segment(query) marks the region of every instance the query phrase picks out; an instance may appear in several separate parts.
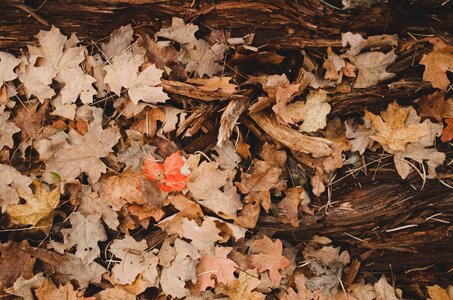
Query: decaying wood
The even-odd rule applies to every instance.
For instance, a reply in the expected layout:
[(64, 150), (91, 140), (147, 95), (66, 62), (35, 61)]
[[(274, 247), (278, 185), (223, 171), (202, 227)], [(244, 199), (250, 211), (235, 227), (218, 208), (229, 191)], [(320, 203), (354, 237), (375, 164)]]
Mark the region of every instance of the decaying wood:
[[(187, 97), (188, 98), (195, 99), (208, 102), (211, 101), (221, 101), (230, 99), (232, 96), (232, 94), (215, 91), (206, 91), (196, 87), (190, 84), (185, 83), (176, 81), (162, 80), (162, 86), (165, 92), (170, 94), (174, 94)], [(241, 96), (235, 95), (236, 98)]]
[(246, 98), (240, 97), (232, 99), (226, 107), (221, 117), (219, 131), (217, 141), (217, 145), (220, 146), (224, 144), (230, 137), (236, 123), (239, 118), (242, 114), (249, 106), (251, 102)]
[(313, 157), (319, 157), (331, 155), (332, 149), (328, 146), (332, 144), (332, 142), (324, 138), (312, 137), (301, 133), (283, 124), (280, 124), (273, 115), (266, 111), (261, 111), (251, 115), (251, 118), (257, 123), (259, 127), (267, 133), (267, 134), (278, 142), (295, 151), (305, 153), (309, 153), (313, 155)]

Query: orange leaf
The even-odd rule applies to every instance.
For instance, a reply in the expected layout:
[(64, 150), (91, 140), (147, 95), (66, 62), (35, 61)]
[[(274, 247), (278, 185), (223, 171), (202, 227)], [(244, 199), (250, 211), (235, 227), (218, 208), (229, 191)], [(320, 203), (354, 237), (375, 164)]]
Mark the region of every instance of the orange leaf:
[(446, 128), (445, 126), (442, 132), (441, 139), (444, 142), (448, 142), (452, 140), (453, 138), (453, 118), (450, 118), (445, 120), (445, 121), (447, 124)]
[(176, 191), (180, 191), (184, 189), (186, 185), (189, 180), (189, 176), (181, 173), (181, 169), (185, 163), (182, 156), (179, 152), (175, 152), (166, 158), (163, 164), (156, 162), (154, 157), (149, 153), (147, 159), (145, 159), (143, 168), (145, 176), (149, 179), (153, 181), (157, 181), (160, 189), (165, 192)]

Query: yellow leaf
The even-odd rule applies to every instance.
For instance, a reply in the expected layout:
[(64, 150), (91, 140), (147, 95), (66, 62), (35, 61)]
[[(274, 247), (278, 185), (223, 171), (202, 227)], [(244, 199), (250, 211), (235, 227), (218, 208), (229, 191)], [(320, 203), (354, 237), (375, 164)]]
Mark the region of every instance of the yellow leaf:
[(33, 181), (34, 190), (34, 194), (28, 194), (18, 188), (18, 193), (20, 197), (26, 200), (26, 204), (8, 205), (7, 212), (11, 219), (16, 222), (23, 225), (35, 225), (42, 220), (48, 217), (58, 205), (60, 198), (60, 193), (59, 186), (50, 192), (48, 192), (44, 189), (39, 181)]

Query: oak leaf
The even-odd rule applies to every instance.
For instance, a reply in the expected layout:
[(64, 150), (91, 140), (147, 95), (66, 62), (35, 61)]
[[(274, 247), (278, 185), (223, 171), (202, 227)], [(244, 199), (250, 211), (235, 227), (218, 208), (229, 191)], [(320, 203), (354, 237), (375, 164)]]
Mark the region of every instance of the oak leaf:
[(107, 240), (107, 236), (103, 226), (99, 218), (99, 215), (89, 215), (86, 217), (79, 212), (73, 212), (69, 217), (72, 227), (69, 229), (62, 229), (61, 231), (63, 235), (66, 249), (69, 249), (76, 245), (77, 249), (75, 255), (86, 265), (92, 262), (100, 253), (98, 242)]
[(124, 285), (133, 283), (140, 273), (146, 282), (147, 287), (156, 286), (157, 282), (158, 271), (157, 269), (158, 257), (155, 255), (157, 251), (147, 251), (148, 246), (145, 240), (138, 242), (130, 236), (125, 236), (125, 238), (121, 240), (115, 239), (108, 250), (119, 259), (121, 259), (121, 263), (115, 265), (112, 269), (112, 277), (116, 283)]
[(23, 277), (19, 277), (14, 283), (13, 287), (9, 289), (5, 290), (8, 294), (10, 294), (21, 297), (25, 300), (35, 300), (33, 290), (38, 288), (42, 286), (46, 281), (45, 277), (44, 277), (43, 273), (38, 273), (30, 279), (24, 279)]
[(217, 282), (217, 284), (222, 283), (227, 285), (232, 283), (235, 280), (234, 273), (238, 265), (226, 256), (232, 251), (232, 247), (224, 247), (216, 246), (213, 254), (205, 254), (201, 257), (196, 269), (197, 271), (197, 282), (196, 287), (198, 291), (205, 291), (209, 287), (215, 287)]
[[(7, 212), (11, 220), (22, 225), (34, 225), (43, 220), (52, 216), (54, 209), (58, 206), (60, 198), (60, 189), (57, 187), (48, 193), (41, 183), (42, 182), (34, 180), (33, 184), (34, 188), (34, 193), (30, 195), (19, 188), (18, 193), (20, 197), (27, 201), (25, 204), (8, 205)], [(52, 222), (50, 218), (48, 226), (51, 226)]]
[(447, 71), (453, 71), (453, 52), (450, 46), (444, 48), (435, 50), (427, 54), (423, 55), (422, 59), (420, 60), (420, 64), (425, 65), (425, 70), (423, 74), (423, 80), (431, 82), (432, 86), (441, 90), (446, 91), (450, 83), (447, 75)]

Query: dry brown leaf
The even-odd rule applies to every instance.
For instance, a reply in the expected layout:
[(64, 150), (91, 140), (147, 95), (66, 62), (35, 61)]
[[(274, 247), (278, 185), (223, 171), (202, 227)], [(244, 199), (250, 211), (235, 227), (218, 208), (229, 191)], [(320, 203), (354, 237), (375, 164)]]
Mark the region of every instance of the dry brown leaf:
[(273, 285), (276, 286), (280, 283), (281, 279), (284, 277), (279, 271), (284, 269), (290, 265), (290, 261), (282, 255), (283, 251), (282, 241), (277, 239), (274, 243), (271, 239), (265, 236), (262, 239), (251, 242), (250, 248), (254, 254), (252, 254), (251, 258), (253, 265), (257, 268), (257, 272), (261, 273), (267, 270), (269, 271), (269, 276)]
[(330, 105), (326, 102), (328, 102), (327, 92), (322, 90), (318, 90), (316, 91), (311, 91), (307, 97), (305, 102), (303, 116), (304, 114), (303, 123), (299, 126), (299, 130), (305, 132), (315, 132), (320, 129), (324, 128), (326, 126), (327, 116), (331, 109)]
[(141, 274), (142, 278), (146, 283), (146, 287), (157, 286), (157, 281), (158, 271), (157, 269), (158, 257), (155, 255), (157, 251), (147, 251), (148, 246), (145, 240), (138, 242), (130, 236), (125, 236), (125, 238), (121, 240), (115, 239), (108, 250), (116, 257), (121, 260), (121, 263), (115, 265), (112, 269), (112, 277), (115, 283), (124, 285), (127, 284), (132, 284), (136, 279), (139, 274)]
[(29, 186), (32, 182), (32, 180), (26, 176), (23, 175), (18, 171), (14, 168), (8, 165), (0, 164), (0, 174), (3, 174), (0, 177), (0, 199), (1, 213), (6, 213), (8, 205), (13, 204), (17, 204), (19, 201), (19, 196), (17, 191), (18, 187), (24, 191), (28, 194), (32, 194), (32, 191)]
[(179, 58), (179, 61), (185, 65), (185, 72), (190, 73), (194, 72), (200, 77), (206, 76), (211, 77), (221, 71), (223, 67), (218, 62), (222, 60), (226, 49), (226, 45), (219, 43), (217, 43), (211, 46), (206, 41), (202, 40), (194, 40), (190, 48), (186, 49)]
[[(0, 105), (0, 151), (5, 146), (6, 146), (12, 149), (14, 144), (13, 135), (21, 130), (12, 122), (8, 120), (10, 116), (10, 112), (5, 112), (5, 107), (4, 105)], [(1, 65), (1, 61), (0, 59), (0, 63)]]
[(81, 288), (87, 287), (89, 283), (99, 284), (101, 281), (101, 276), (108, 271), (96, 262), (93, 262), (88, 264), (84, 264), (80, 258), (73, 254), (69, 253), (65, 253), (62, 260), (59, 264), (55, 259), (54, 255), (49, 259), (52, 259), (52, 263), (57, 265), (55, 267), (57, 272), (64, 280), (62, 281), (66, 282), (70, 280), (76, 280)]
[(388, 283), (384, 275), (382, 275), (379, 281), (374, 284), (374, 287), (376, 292), (376, 296), (377, 296), (376, 300), (398, 300), (400, 299), (396, 296), (396, 292), (394, 288), (389, 284)]
[(41, 223), (41, 226), (47, 226), (51, 227), (52, 223), (52, 217), (54, 209), (58, 206), (60, 198), (60, 188), (57, 187), (49, 192), (43, 187), (40, 181), (35, 180), (33, 183), (34, 191), (31, 195), (19, 188), (18, 193), (20, 197), (27, 201), (25, 204), (8, 205), (7, 212), (12, 221), (16, 222), (22, 225), (35, 225), (39, 222), (51, 218), (47, 220), (45, 225)]
[(224, 93), (228, 93), (231, 94), (235, 92), (237, 88), (237, 85), (233, 84), (230, 83), (231, 77), (222, 77), (214, 76), (206, 79), (204, 78), (199, 78), (197, 79), (193, 78), (189, 78), (186, 82), (193, 83), (200, 85), (199, 89), (203, 90), (208, 91), (217, 91), (219, 90)]
[(299, 227), (299, 220), (298, 216), (299, 212), (299, 206), (305, 212), (313, 214), (313, 213), (308, 207), (309, 202), (310, 204), (310, 199), (306, 191), (303, 188), (297, 187), (286, 189), (286, 195), (278, 205), (279, 211), (278, 219), (282, 222), (291, 224), (294, 227)]
[(21, 60), (16, 58), (15, 56), (11, 54), (6, 52), (0, 51), (0, 86), (3, 86), (6, 82), (11, 81), (17, 78), (17, 74), (14, 71), (15, 67), (18, 66), (21, 61)]
[(326, 72), (323, 78), (334, 81), (340, 81), (341, 83), (342, 75), (341, 71), (346, 65), (345, 60), (333, 52), (331, 47), (327, 48), (327, 53), (328, 57), (323, 64), (323, 68), (326, 69)]
[(377, 116), (367, 110), (365, 113), (365, 119), (369, 120), (374, 133), (371, 137), (373, 139), (383, 146), (388, 152), (400, 151), (404, 151), (407, 144), (413, 142), (418, 142), (423, 137), (429, 134), (429, 127), (427, 123), (411, 124), (406, 125), (406, 121), (409, 115), (409, 112), (395, 102), (388, 105), (387, 111), (381, 113), (381, 116)]
[(185, 283), (190, 280), (194, 284), (196, 281), (196, 266), (200, 257), (200, 255), (196, 249), (190, 244), (180, 239), (176, 239), (174, 242), (174, 247), (168, 247), (166, 251), (174, 251), (175, 256), (172, 260), (170, 267), (164, 267), (161, 272), (160, 281), (162, 291), (167, 295), (178, 298), (183, 298), (189, 295), (190, 291), (185, 287)]
[(235, 279), (232, 283), (228, 285), (220, 284), (215, 288), (216, 294), (223, 294), (228, 296), (232, 300), (265, 300), (265, 295), (257, 291), (253, 291), (260, 285), (261, 281), (258, 278), (258, 274), (255, 268), (252, 270), (240, 270), (239, 274), (239, 278)]
[(72, 227), (69, 229), (66, 228), (61, 230), (63, 235), (65, 248), (69, 250), (76, 244), (77, 248), (75, 255), (86, 265), (90, 264), (100, 253), (98, 242), (107, 240), (107, 235), (101, 222), (99, 215), (88, 215), (86, 217), (79, 212), (73, 212), (69, 217)]
[(198, 30), (198, 26), (190, 23), (189, 24), (185, 24), (183, 19), (177, 17), (173, 17), (171, 27), (163, 28), (158, 32), (155, 35), (156, 38), (163, 37), (177, 42), (181, 44), (192, 44), (196, 41), (195, 34)]
[(108, 288), (101, 291), (96, 294), (95, 293), (96, 300), (136, 300), (136, 295), (132, 294), (125, 290), (118, 287), (114, 287), (112, 288)]
[(389, 73), (386, 71), (387, 67), (395, 61), (397, 57), (393, 50), (386, 54), (379, 52), (370, 52), (364, 53), (354, 57), (350, 58), (351, 62), (357, 67), (358, 71), (357, 78), (353, 86), (355, 88), (365, 88), (373, 86), (377, 84), (382, 81), (389, 79), (396, 75), (393, 73)]
[(201, 257), (196, 269), (197, 271), (197, 280), (196, 287), (198, 291), (205, 291), (209, 287), (214, 287), (218, 284), (222, 283), (227, 285), (232, 283), (235, 279), (234, 274), (233, 274), (238, 266), (235, 262), (227, 258), (227, 256), (231, 251), (233, 247), (224, 247), (216, 246), (213, 254), (205, 254)]
[(14, 282), (20, 277), (24, 279), (30, 279), (34, 276), (33, 273), (33, 269), (36, 259), (33, 255), (18, 250), (24, 247), (29, 247), (28, 243), (26, 240), (20, 243), (12, 241), (4, 244), (0, 244), (0, 289), (5, 289), (5, 288), (13, 286)]
[(181, 236), (190, 240), (192, 245), (202, 254), (211, 254), (214, 249), (214, 243), (221, 240), (223, 239), (220, 235), (221, 231), (217, 227), (215, 222), (211, 219), (205, 219), (200, 227), (194, 220), (189, 220), (185, 217), (182, 221), (183, 235)]
[(447, 76), (447, 71), (453, 71), (453, 47), (446, 47), (444, 48), (435, 50), (429, 53), (424, 55), (419, 63), (425, 66), (425, 70), (423, 74), (423, 80), (431, 82), (432, 86), (441, 90), (446, 91), (450, 83), (450, 82)]
[(99, 158), (106, 157), (112, 151), (112, 147), (116, 144), (120, 136), (118, 129), (113, 127), (102, 129), (102, 109), (93, 107), (94, 121), (89, 125), (87, 133), (83, 136), (74, 130), (70, 130), (68, 136), (62, 132), (53, 135), (50, 140), (46, 139), (40, 140), (34, 145), (40, 155), (40, 157), (46, 164), (46, 171), (56, 173), (61, 177), (63, 181), (72, 181), (82, 173), (86, 173), (90, 177), (90, 181), (94, 183), (98, 181), (102, 173), (106, 173), (107, 168)]
[(21, 128), (21, 136), (22, 140), (19, 147), (23, 154), (26, 148), (31, 145), (32, 141), (41, 137), (41, 131), (42, 125), (44, 121), (46, 111), (48, 106), (48, 101), (41, 105), (37, 100), (36, 102), (32, 102), (19, 107), (16, 111), (16, 114), (13, 120), (17, 127)]
[(73, 285), (69, 282), (64, 285), (62, 285), (57, 288), (50, 280), (46, 280), (43, 285), (35, 290), (35, 293), (38, 300), (88, 300), (92, 300), (92, 298), (83, 297), (83, 291), (78, 291), (74, 289)]
[(130, 23), (127, 26), (122, 26), (111, 33), (109, 38), (109, 42), (101, 44), (102, 53), (107, 60), (111, 60), (115, 56), (121, 55), (123, 53), (128, 49), (131, 44), (133, 40), (133, 36), (134, 32)]
[(433, 285), (435, 286), (427, 286), (428, 293), (431, 300), (450, 300), (451, 298), (447, 290), (445, 289), (444, 289), (438, 285)]
[(422, 97), (416, 104), (421, 108), (419, 113), (420, 117), (431, 117), (435, 118), (438, 122), (442, 122), (442, 119), (449, 118), (453, 118), (453, 98), (446, 100), (444, 99), (445, 95), (443, 92), (437, 91), (432, 94)]
[(44, 277), (43, 273), (37, 273), (33, 278), (29, 279), (25, 279), (22, 277), (18, 278), (14, 283), (13, 287), (6, 290), (5, 289), (6, 293), (21, 297), (24, 300), (35, 300), (33, 290), (42, 286), (46, 281), (45, 277)]

